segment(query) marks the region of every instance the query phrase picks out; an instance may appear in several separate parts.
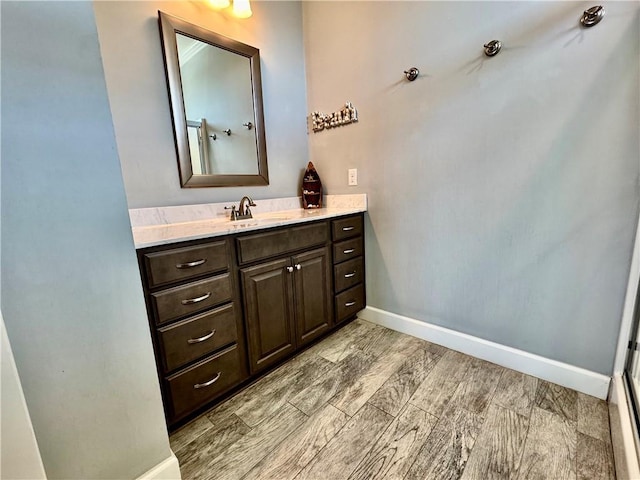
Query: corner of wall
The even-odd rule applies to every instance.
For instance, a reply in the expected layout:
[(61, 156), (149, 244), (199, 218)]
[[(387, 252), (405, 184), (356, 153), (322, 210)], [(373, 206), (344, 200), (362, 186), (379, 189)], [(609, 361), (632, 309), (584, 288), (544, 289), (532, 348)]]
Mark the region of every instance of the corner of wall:
[(621, 375), (624, 369), (624, 365), (626, 360), (627, 346), (630, 339), (632, 325), (637, 301), (638, 289), (640, 281), (640, 217), (636, 227), (636, 233), (629, 272), (627, 289), (626, 292), (617, 345), (613, 368), (613, 375)]
[(46, 479), (46, 475), (26, 402), (2, 315), (0, 309), (0, 320), (1, 324), (0, 337), (1, 370), (0, 379), (1, 383), (0, 390), (0, 450), (0, 478), (23, 479)]

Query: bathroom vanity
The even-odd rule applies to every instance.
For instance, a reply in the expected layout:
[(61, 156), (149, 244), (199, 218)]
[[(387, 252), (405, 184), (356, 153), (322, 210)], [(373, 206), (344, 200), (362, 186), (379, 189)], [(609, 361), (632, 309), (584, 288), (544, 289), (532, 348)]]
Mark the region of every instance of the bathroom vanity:
[(185, 222), (133, 228), (167, 422), (171, 428), (256, 378), (354, 317), (365, 305), (363, 208), (316, 209), (312, 214), (306, 211), (271, 212), (259, 218), (241, 222), (217, 221)]

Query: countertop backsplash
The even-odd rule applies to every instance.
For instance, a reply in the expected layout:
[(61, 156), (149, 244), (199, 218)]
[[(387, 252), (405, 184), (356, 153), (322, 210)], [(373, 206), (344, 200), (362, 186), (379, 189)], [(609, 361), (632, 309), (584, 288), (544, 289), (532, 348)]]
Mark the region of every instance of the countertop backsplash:
[(356, 194), (354, 195), (326, 195), (323, 209), (303, 210), (300, 197), (293, 197), (259, 200), (255, 200), (256, 206), (251, 207), (253, 218), (234, 221), (229, 220), (230, 212), (223, 207), (236, 204), (230, 202), (180, 206), (146, 208), (129, 210), (135, 246), (141, 248), (210, 237), (300, 223), (367, 211), (367, 194)]
[[(237, 205), (240, 199), (233, 202), (203, 204), (176, 206), (155, 207), (134, 209), (128, 209), (132, 228), (158, 225), (164, 225), (229, 217), (229, 211), (223, 207)], [(270, 199), (255, 200), (256, 207), (250, 207), (253, 213), (258, 214), (293, 210), (302, 208), (302, 202), (301, 197), (286, 197)], [(366, 194), (360, 194), (346, 195), (326, 195), (324, 199), (325, 208), (361, 208), (366, 210), (367, 206)]]

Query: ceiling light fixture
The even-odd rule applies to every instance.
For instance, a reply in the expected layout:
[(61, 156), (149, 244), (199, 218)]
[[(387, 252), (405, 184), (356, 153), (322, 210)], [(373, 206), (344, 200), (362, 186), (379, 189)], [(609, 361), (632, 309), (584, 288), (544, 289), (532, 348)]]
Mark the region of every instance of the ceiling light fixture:
[(230, 6), (230, 0), (206, 0), (209, 5), (213, 8), (217, 10), (220, 10), (226, 8)]
[(205, 0), (208, 5), (212, 8), (216, 10), (222, 10), (227, 8), (231, 6), (231, 1), (233, 2), (232, 12), (235, 17), (244, 19), (252, 16), (252, 12), (250, 2), (250, 0), (209, 0)]
[(233, 12), (236, 17), (241, 18), (248, 18), (252, 16), (252, 12), (249, 0), (233, 0)]

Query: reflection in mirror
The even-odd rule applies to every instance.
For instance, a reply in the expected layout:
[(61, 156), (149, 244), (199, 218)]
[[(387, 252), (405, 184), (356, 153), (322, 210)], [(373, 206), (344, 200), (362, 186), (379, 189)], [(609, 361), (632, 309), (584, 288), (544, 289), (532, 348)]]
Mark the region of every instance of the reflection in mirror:
[(262, 107), (259, 54), (257, 49), (206, 30), (159, 11), (162, 37), (181, 181), (183, 187), (250, 185), (268, 184), (268, 178)]
[[(187, 120), (187, 131), (192, 170), (194, 175), (205, 174), (210, 174), (210, 167), (208, 149), (205, 139), (207, 136), (206, 120), (204, 118), (199, 121)], [(211, 138), (214, 138), (213, 134)]]
[[(193, 129), (188, 125), (198, 123), (193, 119), (200, 119), (198, 135), (189, 135), (189, 142), (192, 166), (194, 173), (200, 168), (202, 173), (227, 174), (258, 174), (255, 131), (242, 125), (254, 121), (250, 63), (249, 59), (181, 34), (176, 34), (177, 46), (188, 131)], [(231, 131), (231, 135), (224, 134), (224, 130)], [(194, 137), (198, 143), (193, 142)]]

